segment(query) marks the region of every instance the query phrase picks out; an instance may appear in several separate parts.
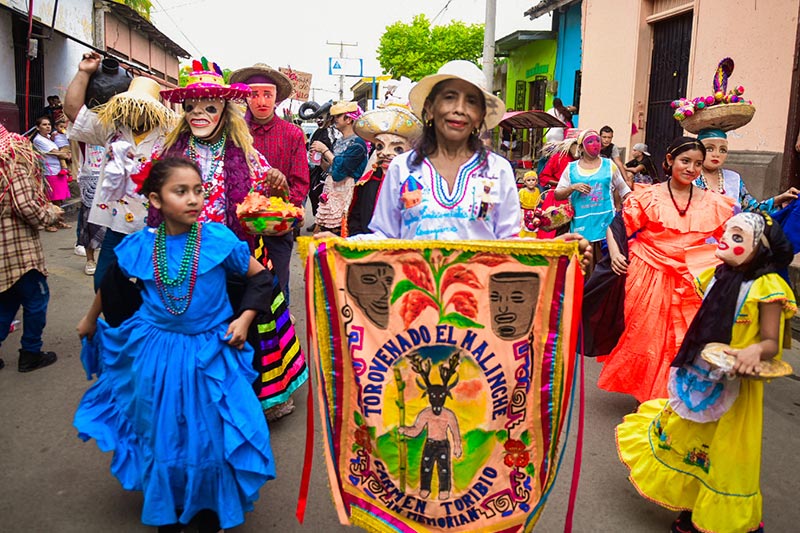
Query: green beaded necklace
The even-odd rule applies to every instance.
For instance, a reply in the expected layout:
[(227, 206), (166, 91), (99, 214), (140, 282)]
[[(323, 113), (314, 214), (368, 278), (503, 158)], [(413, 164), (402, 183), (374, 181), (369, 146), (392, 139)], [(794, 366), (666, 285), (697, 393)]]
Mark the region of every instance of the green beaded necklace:
[(188, 234), (178, 273), (174, 278), (169, 277), (166, 244), (166, 232), (165, 223), (163, 222), (158, 226), (153, 251), (154, 277), (160, 298), (169, 312), (174, 315), (181, 315), (188, 309), (196, 282), (200, 247), (200, 235), (198, 222), (193, 223)]

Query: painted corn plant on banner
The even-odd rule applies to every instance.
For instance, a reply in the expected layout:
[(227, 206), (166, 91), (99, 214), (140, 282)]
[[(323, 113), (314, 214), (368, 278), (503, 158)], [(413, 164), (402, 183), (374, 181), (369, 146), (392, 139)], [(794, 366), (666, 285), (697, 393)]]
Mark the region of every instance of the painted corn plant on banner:
[(376, 532), (514, 532), (531, 530), (540, 514), (559, 466), (558, 449), (576, 367), (575, 346), (582, 282), (576, 244), (563, 242), (480, 242), (390, 241), (350, 242), (332, 239), (308, 242), (306, 267), (309, 340), (317, 383), (317, 401), (322, 417), (327, 465), (334, 500), (341, 522)]

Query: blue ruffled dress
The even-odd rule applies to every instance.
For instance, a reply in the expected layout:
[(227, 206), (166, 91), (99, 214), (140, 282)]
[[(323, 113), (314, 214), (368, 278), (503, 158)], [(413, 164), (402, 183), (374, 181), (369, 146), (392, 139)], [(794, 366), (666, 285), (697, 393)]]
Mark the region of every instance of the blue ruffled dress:
[[(194, 294), (186, 313), (175, 317), (167, 311), (157, 292), (152, 261), (155, 229), (146, 229), (128, 236), (115, 248), (119, 264), (125, 274), (143, 281), (143, 306), (130, 318), (114, 329), (100, 319), (94, 341), (85, 343), (82, 358), (88, 374), (95, 371), (100, 376), (80, 402), (73, 422), (83, 440), (94, 438), (101, 450), (115, 452), (110, 469), (125, 489), (144, 491), (143, 523), (152, 526), (189, 522), (198, 511), (209, 508), (218, 514), (222, 528), (231, 528), (244, 522), (244, 512), (252, 510), (262, 484), (276, 476), (268, 428), (259, 402), (251, 385), (257, 375), (252, 365), (253, 351), (247, 343), (242, 350), (229, 346), (224, 339), (233, 312), (226, 293), (226, 272), (246, 273), (250, 256), (248, 247), (222, 224), (208, 223), (201, 226), (201, 252)], [(176, 275), (188, 235), (167, 236), (170, 277)]]

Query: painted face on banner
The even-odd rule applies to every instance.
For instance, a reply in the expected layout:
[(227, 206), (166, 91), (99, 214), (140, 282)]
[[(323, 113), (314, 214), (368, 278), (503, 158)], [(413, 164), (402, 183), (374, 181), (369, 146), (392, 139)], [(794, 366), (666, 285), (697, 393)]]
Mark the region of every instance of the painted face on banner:
[(758, 215), (750, 213), (740, 213), (731, 218), (726, 224), (724, 233), (719, 243), (715, 256), (730, 266), (737, 267), (749, 262), (753, 256), (757, 246), (758, 241), (763, 233), (763, 219)]
[(387, 329), (389, 322), (389, 299), (395, 274), (392, 266), (383, 262), (373, 262), (375, 263), (352, 264), (348, 265), (346, 277), (346, 286), (348, 291), (371, 322), (381, 329)]
[(251, 89), (251, 94), (247, 99), (248, 106), (251, 112), (256, 119), (268, 119), (273, 115), (276, 103), (277, 90), (275, 84), (263, 83), (248, 84)]
[(502, 339), (511, 340), (523, 337), (529, 334), (539, 293), (539, 277), (532, 273), (523, 273), (508, 272), (491, 275), (489, 283), (492, 326), (494, 333)]
[(586, 137), (583, 141), (583, 147), (585, 151), (589, 156), (594, 157), (598, 156), (602, 147), (602, 145), (600, 137), (596, 135), (591, 135)]
[(211, 136), (217, 129), (217, 127), (222, 119), (225, 102), (223, 99), (186, 99), (183, 104), (185, 115), (185, 119), (191, 129), (193, 135), (201, 139), (205, 139)]
[(378, 164), (385, 170), (394, 158), (394, 157), (407, 151), (411, 148), (411, 144), (409, 140), (396, 134), (384, 133), (376, 135), (377, 141), (375, 145)]

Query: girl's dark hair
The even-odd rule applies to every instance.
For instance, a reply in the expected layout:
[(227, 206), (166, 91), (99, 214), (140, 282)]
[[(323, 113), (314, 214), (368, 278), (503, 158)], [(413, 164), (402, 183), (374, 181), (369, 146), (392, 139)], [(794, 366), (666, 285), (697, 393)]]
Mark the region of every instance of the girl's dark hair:
[[(671, 144), (670, 144), (666, 155), (671, 156), (673, 161), (681, 154), (687, 151), (694, 150), (698, 150), (703, 154), (703, 158), (705, 158), (706, 152), (705, 146), (697, 139), (693, 137), (682, 136), (675, 138)], [(672, 165), (668, 164), (666, 157), (662, 165), (665, 172), (665, 178), (670, 179), (672, 172)]]
[(563, 104), (562, 100), (559, 98), (553, 98), (553, 106), (564, 119), (565, 122), (572, 120), (572, 114)]
[(166, 180), (171, 174), (173, 170), (180, 168), (185, 168), (194, 170), (198, 175), (202, 175), (198, 165), (194, 162), (187, 159), (175, 157), (166, 157), (153, 163), (147, 178), (144, 183), (141, 190), (141, 194), (146, 196), (153, 192), (159, 194)]
[[(422, 115), (423, 131), (421, 136), (415, 144), (414, 148), (415, 152), (413, 156), (409, 158), (409, 169), (418, 168), (426, 157), (437, 150), (438, 144), (436, 134), (435, 126), (429, 118), (423, 107)], [(484, 145), (479, 136), (479, 133), (472, 132), (467, 142), (470, 149), (474, 152), (479, 153), (479, 159), (482, 165), (488, 155)], [(425, 105), (432, 105), (436, 96), (441, 90), (445, 82), (450, 80), (444, 80), (433, 86), (425, 101)], [(479, 91), (481, 99), (481, 106), (484, 112), (486, 112), (486, 101), (482, 91)]]

